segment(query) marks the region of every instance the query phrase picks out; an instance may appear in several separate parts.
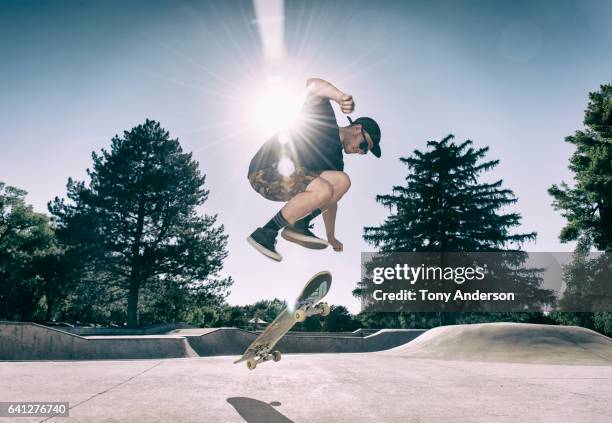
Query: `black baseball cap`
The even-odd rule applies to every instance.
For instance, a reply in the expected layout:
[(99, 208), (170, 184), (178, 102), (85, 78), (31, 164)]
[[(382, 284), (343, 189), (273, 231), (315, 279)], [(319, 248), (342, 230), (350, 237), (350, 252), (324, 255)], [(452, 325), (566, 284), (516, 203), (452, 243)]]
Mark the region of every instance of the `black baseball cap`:
[(359, 117), (353, 121), (348, 115), (347, 117), (351, 125), (356, 124), (361, 124), (363, 129), (369, 134), (373, 142), (373, 145), (370, 151), (378, 158), (382, 157), (381, 156), (381, 151), (380, 146), (381, 132), (379, 126), (374, 119), (367, 117)]

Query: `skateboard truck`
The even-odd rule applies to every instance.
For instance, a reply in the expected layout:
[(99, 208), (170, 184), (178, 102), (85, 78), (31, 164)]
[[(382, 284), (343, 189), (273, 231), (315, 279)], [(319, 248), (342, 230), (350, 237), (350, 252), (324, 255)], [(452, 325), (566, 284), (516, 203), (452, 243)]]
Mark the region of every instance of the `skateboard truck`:
[(313, 306), (307, 306), (303, 308), (300, 308), (294, 312), (294, 317), (297, 322), (302, 322), (308, 317), (319, 314), (324, 317), (330, 314), (330, 306), (326, 303), (320, 303)]
[(258, 358), (251, 358), (246, 361), (246, 365), (249, 370), (253, 370), (256, 368), (257, 364), (263, 362), (271, 360), (277, 362), (281, 360), (282, 356), (280, 351), (276, 350), (271, 353), (267, 353), (264, 355), (258, 356)]

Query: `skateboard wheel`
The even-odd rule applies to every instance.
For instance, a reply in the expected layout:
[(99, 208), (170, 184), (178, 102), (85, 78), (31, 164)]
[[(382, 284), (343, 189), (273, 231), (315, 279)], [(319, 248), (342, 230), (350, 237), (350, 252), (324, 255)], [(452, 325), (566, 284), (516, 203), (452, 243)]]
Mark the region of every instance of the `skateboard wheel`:
[(322, 308), (321, 315), (324, 316), (328, 316), (330, 313), (330, 306), (326, 303), (322, 303)]
[(276, 362), (280, 361), (282, 356), (280, 352), (281, 351), (275, 351), (272, 353), (273, 359), (273, 361)]
[(298, 310), (294, 312), (294, 317), (297, 322), (303, 322), (306, 318), (306, 313), (303, 311), (305, 310)]
[(251, 358), (246, 361), (246, 365), (249, 370), (253, 370), (255, 369), (257, 364), (256, 360)]

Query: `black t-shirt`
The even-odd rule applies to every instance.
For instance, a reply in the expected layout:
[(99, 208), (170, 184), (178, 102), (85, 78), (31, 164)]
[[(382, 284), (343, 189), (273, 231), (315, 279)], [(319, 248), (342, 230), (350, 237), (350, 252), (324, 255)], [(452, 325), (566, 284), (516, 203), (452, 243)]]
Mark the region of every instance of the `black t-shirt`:
[[(265, 143), (254, 156), (250, 164), (248, 174), (250, 175), (259, 170), (276, 166), (283, 157), (292, 160), (295, 166), (300, 166), (312, 171), (337, 170), (342, 171), (344, 167), (342, 147), (339, 136), (339, 131), (334, 112), (329, 100), (324, 100), (314, 104), (304, 104), (300, 114), (299, 124), (290, 131), (282, 134), (276, 134)], [(279, 139), (286, 136), (285, 140)]]

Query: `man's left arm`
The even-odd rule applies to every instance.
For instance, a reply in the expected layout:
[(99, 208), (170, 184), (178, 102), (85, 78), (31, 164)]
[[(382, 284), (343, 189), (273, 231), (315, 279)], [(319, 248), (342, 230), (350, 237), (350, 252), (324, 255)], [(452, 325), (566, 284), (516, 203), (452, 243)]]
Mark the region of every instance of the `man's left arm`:
[(335, 225), (337, 209), (337, 203), (334, 203), (323, 212), (323, 218), (326, 230), (327, 239), (330, 244), (335, 251), (339, 252), (343, 250), (343, 244), (335, 238)]

